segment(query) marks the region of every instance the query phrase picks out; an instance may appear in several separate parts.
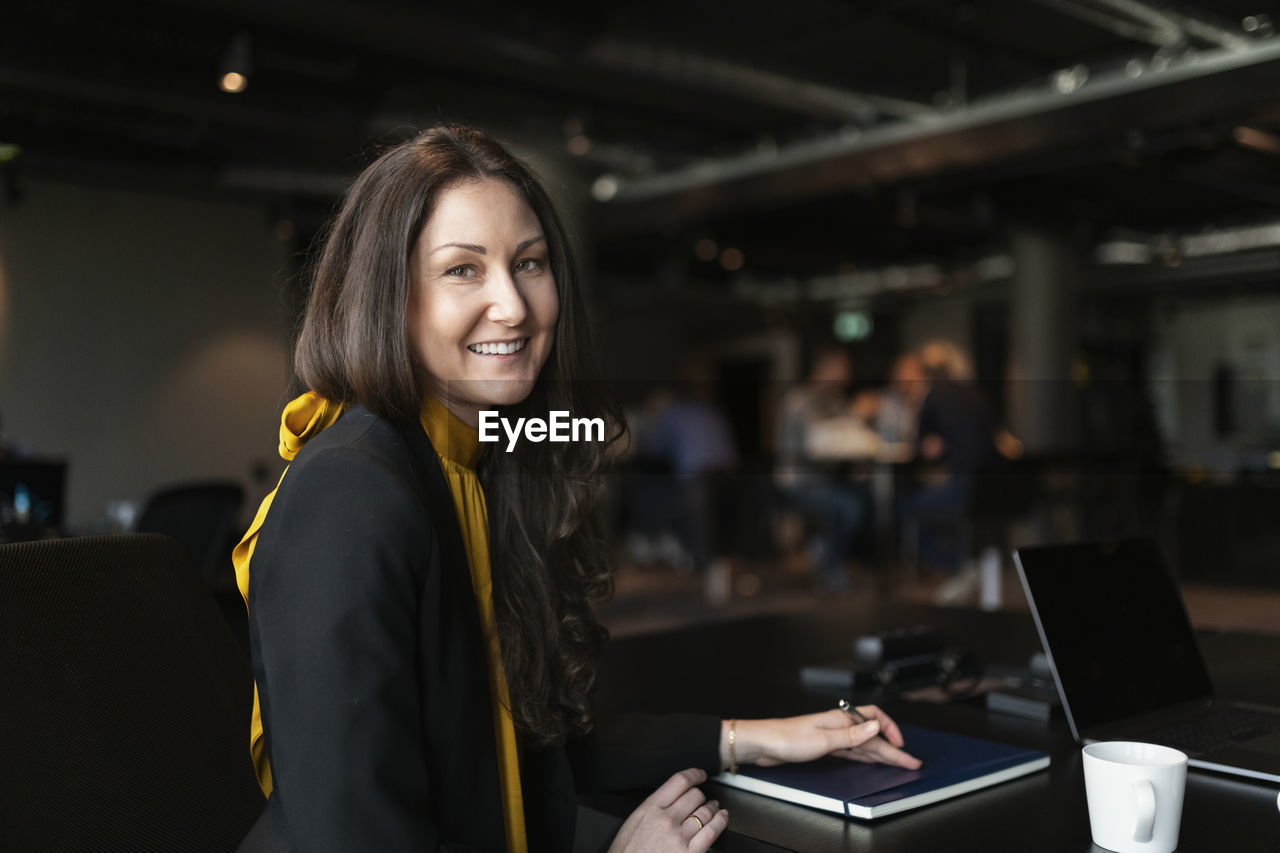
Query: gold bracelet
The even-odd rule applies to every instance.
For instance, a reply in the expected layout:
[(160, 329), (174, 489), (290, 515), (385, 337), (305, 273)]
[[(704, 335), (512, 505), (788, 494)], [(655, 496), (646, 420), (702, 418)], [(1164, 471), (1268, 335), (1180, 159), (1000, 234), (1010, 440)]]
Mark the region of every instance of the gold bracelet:
[(736, 775), (738, 772), (738, 765), (736, 755), (736, 718), (729, 722), (728, 738), (729, 756), (729, 772)]

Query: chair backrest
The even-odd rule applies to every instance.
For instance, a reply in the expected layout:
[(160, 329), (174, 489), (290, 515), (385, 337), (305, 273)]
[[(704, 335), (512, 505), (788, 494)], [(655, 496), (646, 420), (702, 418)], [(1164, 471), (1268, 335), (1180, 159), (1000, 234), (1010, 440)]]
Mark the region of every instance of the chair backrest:
[(161, 533), (177, 540), (185, 546), (208, 586), (217, 587), (220, 573), (231, 574), (230, 548), (233, 534), (238, 532), (239, 513), (244, 500), (244, 489), (237, 483), (228, 480), (203, 483), (194, 483), (167, 488), (152, 495), (147, 501), (135, 525), (135, 532)]
[(178, 543), (161, 535), (128, 535), (40, 541), (0, 546), (0, 846), (7, 850), (234, 851), (264, 807), (247, 748), (252, 685), (248, 667), (224, 621)]

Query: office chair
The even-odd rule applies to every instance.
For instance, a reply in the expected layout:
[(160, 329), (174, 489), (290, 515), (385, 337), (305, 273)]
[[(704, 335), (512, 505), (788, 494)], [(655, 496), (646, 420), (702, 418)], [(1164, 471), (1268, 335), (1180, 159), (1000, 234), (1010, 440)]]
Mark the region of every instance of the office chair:
[(244, 490), (237, 482), (215, 481), (175, 486), (161, 490), (149, 497), (135, 525), (135, 532), (164, 534), (178, 540), (187, 550), (209, 589), (218, 589), (232, 585), (230, 552), (234, 543), (232, 537), (240, 532), (238, 528), (239, 515), (244, 499)]
[(41, 541), (0, 546), (0, 848), (27, 851), (234, 851), (265, 806), (247, 749), (252, 684), (246, 661), (178, 543), (161, 535), (129, 535)]

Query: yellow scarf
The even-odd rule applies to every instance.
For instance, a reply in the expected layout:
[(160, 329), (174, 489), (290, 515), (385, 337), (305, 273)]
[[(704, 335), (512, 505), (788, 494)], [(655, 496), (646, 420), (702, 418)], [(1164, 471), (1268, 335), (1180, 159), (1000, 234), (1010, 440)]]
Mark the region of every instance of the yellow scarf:
[[(473, 468), (481, 455), (477, 432), (450, 412), (444, 405), (428, 395), (421, 408), (421, 423), (435, 448), (454, 501), (485, 638), (508, 852), (523, 853), (527, 850), (518, 751), (505, 674), (502, 665), (493, 604), (486, 498)], [(290, 462), (306, 442), (338, 419), (343, 407), (310, 391), (289, 403), (281, 416), (279, 454)], [(248, 606), (250, 561), (269, 508), (280, 485), (263, 499), (251, 526), (232, 554), (239, 589)], [(268, 797), (274, 787), (265, 744), (257, 688), (255, 683), (251, 727), (251, 754), (262, 790)]]

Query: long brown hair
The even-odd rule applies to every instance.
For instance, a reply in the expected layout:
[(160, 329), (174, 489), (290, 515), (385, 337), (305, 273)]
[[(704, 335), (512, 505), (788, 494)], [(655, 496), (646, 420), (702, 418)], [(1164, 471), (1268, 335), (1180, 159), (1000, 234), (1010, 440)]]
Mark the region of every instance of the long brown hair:
[(444, 124), (387, 150), (356, 179), (323, 238), (295, 356), (295, 369), (304, 384), (328, 399), (361, 404), (384, 417), (416, 423), (425, 391), (414, 369), (406, 326), (410, 253), (442, 190), (468, 180), (504, 180), (514, 187), (536, 214), (542, 226), (559, 297), (559, 313), (551, 353), (527, 399), (500, 412), (505, 417), (546, 416), (549, 411), (565, 410), (577, 417), (602, 417), (609, 426), (605, 442), (521, 443), (509, 454), (488, 443), (477, 469), (488, 503), (495, 612), (514, 722), (531, 745), (546, 745), (589, 730), (591, 718), (590, 690), (606, 633), (592, 615), (591, 603), (612, 590), (606, 545), (596, 531), (593, 508), (609, 444), (621, 437), (623, 418), (599, 380), (598, 363), (565, 228), (547, 193), (527, 167), (481, 130)]

